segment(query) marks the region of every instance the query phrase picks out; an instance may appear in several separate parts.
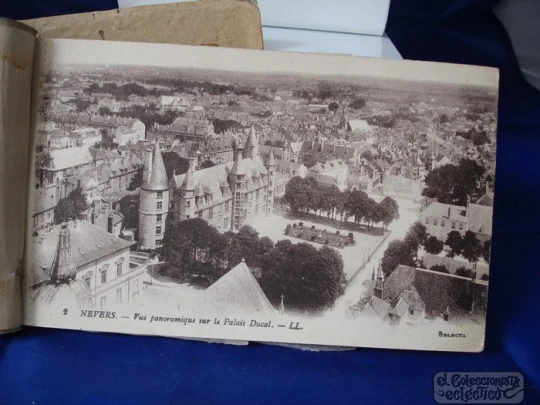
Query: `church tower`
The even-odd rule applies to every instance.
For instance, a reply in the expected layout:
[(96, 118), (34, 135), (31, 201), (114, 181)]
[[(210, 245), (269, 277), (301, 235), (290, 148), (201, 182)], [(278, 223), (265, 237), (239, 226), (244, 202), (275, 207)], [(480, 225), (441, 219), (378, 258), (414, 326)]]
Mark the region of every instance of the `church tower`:
[[(139, 244), (142, 249), (152, 249), (161, 247), (165, 228), (169, 205), (169, 186), (166, 171), (158, 142), (156, 141), (154, 145), (152, 156), (152, 165), (148, 175), (148, 179), (141, 187), (139, 198)], [(146, 168), (147, 172), (150, 169)]]

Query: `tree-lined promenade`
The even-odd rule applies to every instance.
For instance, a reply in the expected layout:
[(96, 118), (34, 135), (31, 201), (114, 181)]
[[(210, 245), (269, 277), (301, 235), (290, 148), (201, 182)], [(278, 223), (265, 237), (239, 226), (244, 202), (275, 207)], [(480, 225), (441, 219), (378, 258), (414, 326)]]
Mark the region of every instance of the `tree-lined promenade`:
[(335, 186), (320, 185), (314, 178), (302, 178), (297, 176), (292, 178), (287, 184), (283, 200), (290, 208), (293, 214), (302, 213), (308, 214), (312, 212), (319, 216), (325, 214), (327, 218), (338, 219), (344, 224), (352, 217), (354, 224), (360, 225), (364, 221), (369, 231), (374, 224), (382, 223), (385, 230), (392, 221), (399, 218), (399, 208), (397, 202), (390, 197), (386, 197), (379, 203), (360, 190), (346, 190), (342, 192)]

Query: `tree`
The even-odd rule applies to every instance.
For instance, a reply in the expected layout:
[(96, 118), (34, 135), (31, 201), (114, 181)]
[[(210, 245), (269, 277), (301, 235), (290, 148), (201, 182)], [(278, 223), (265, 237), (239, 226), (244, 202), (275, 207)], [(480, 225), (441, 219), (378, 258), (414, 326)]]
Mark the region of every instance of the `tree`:
[(426, 188), (422, 191), (422, 195), (431, 198), (435, 198), (441, 203), (453, 204), (465, 206), (468, 198), (477, 194), (481, 183), (485, 173), (485, 168), (474, 161), (469, 159), (462, 159), (458, 165), (448, 164), (438, 167), (433, 170), (426, 176), (425, 180)]
[(58, 224), (62, 223), (66, 221), (77, 219), (82, 219), (82, 212), (88, 209), (88, 206), (85, 195), (83, 193), (81, 188), (77, 188), (69, 193), (67, 197), (60, 199), (54, 210), (54, 215), (55, 223)]
[(262, 264), (261, 288), (275, 306), (279, 305), (281, 293), (285, 296), (285, 307), (303, 311), (319, 311), (332, 305), (338, 297), (342, 295), (344, 290), (345, 280), (341, 255), (334, 249), (324, 246), (318, 250), (314, 247), (305, 243), (293, 244), (288, 241), (281, 241), (276, 244), (275, 248), (266, 258)]
[(208, 160), (203, 161), (200, 166), (200, 169), (203, 169), (215, 166), (215, 164), (212, 160), (208, 159)]
[(362, 98), (356, 98), (349, 104), (349, 108), (356, 110), (359, 110), (365, 107), (366, 105), (366, 100)]
[(183, 220), (175, 226), (171, 225), (166, 228), (163, 243), (163, 253), (168, 273), (178, 279), (195, 283), (202, 286), (208, 286), (218, 279), (226, 271), (225, 260), (225, 253), (228, 243), (226, 236), (219, 233), (216, 228), (209, 226), (207, 222), (199, 218)]
[(449, 249), (446, 256), (452, 258), (461, 254), (463, 245), (463, 240), (462, 236), (459, 232), (454, 230), (448, 233), (446, 238), (445, 244)]
[(383, 255), (381, 262), (381, 268), (386, 278), (395, 270), (398, 265), (415, 266), (415, 262), (414, 258), (415, 252), (411, 249), (411, 245), (403, 241), (395, 240), (390, 242)]
[(411, 251), (412, 249), (415, 253), (421, 245), (424, 245), (428, 237), (427, 228), (423, 224), (418, 221), (416, 221), (409, 229), (404, 239), (405, 243), (410, 245)]
[(332, 102), (328, 104), (328, 109), (333, 112), (337, 111), (339, 107), (339, 106), (336, 102)]
[(463, 238), (462, 249), (462, 253), (463, 257), (469, 261), (475, 269), (478, 260), (482, 255), (483, 251), (483, 247), (480, 241), (477, 239), (475, 234), (471, 231), (467, 231)]
[(328, 98), (333, 97), (334, 93), (334, 91), (331, 84), (327, 82), (320, 82), (317, 86), (317, 90), (315, 94), (318, 99), (324, 100)]
[(444, 243), (433, 236), (429, 236), (431, 237), (428, 237), (424, 245), (426, 252), (434, 255), (438, 255), (443, 250), (444, 244)]
[(303, 157), (303, 164), (308, 168), (310, 168), (314, 166), (318, 163), (318, 160), (316, 156), (310, 153), (306, 153)]
[(217, 134), (221, 134), (230, 130), (237, 131), (242, 129), (242, 125), (238, 122), (234, 120), (224, 120), (216, 118), (211, 120), (214, 127), (214, 132)]
[(345, 204), (346, 218), (354, 217), (354, 223), (360, 223), (364, 218), (368, 221), (372, 219), (372, 213), (367, 211), (374, 209), (371, 203), (369, 196), (364, 191), (358, 190), (354, 190), (345, 193)]
[(143, 182), (143, 172), (144, 168), (141, 167), (134, 175), (129, 184), (127, 188), (128, 191), (133, 191), (142, 186)]
[(396, 201), (390, 197), (386, 196), (380, 203), (381, 208), (382, 206), (383, 212), (383, 216), (382, 221), (385, 227), (388, 228), (388, 225), (395, 220), (399, 219), (399, 207)]
[(465, 267), (460, 267), (455, 271), (455, 275), (458, 276), (469, 278), (471, 278), (473, 277), (475, 272), (472, 270)]
[(139, 197), (136, 195), (129, 195), (121, 198), (119, 202), (120, 213), (122, 214), (123, 218), (123, 228), (139, 228), (139, 211)]
[(378, 223), (383, 221), (385, 214), (385, 208), (379, 204), (373, 199), (368, 197), (365, 201), (364, 206), (365, 211), (364, 214), (364, 218), (368, 223), (368, 230), (374, 223)]
[(443, 273), (450, 274), (449, 270), (443, 265), (433, 265), (430, 269), (430, 270)]

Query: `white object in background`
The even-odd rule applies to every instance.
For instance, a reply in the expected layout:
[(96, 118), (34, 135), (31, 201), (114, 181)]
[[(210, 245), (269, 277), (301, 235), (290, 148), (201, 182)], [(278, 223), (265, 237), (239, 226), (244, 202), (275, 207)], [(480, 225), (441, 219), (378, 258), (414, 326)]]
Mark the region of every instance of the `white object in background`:
[[(308, 52), (341, 53), (359, 56), (401, 59), (401, 56), (391, 41), (384, 33), (389, 8), (390, 0), (337, 0), (331, 1), (309, 0), (258, 0), (263, 26), (264, 49), (268, 50)], [(118, 0), (119, 8), (156, 4), (191, 1), (195, 0)]]
[(314, 52), (319, 53), (339, 53), (359, 56), (383, 58), (403, 59), (391, 41), (386, 35), (382, 36), (364, 35), (330, 32), (293, 29), (267, 27), (263, 27), (264, 50), (283, 51)]
[(390, 0), (334, 0), (330, 1), (312, 0), (258, 0), (263, 26), (290, 28), (372, 35), (383, 36), (389, 11)]
[[(335, 0), (331, 1), (313, 0), (258, 0), (259, 7), (263, 26), (291, 28), (350, 33), (382, 36), (384, 32), (388, 15), (390, 0)], [(156, 4), (191, 1), (191, 0), (118, 0), (119, 8)]]

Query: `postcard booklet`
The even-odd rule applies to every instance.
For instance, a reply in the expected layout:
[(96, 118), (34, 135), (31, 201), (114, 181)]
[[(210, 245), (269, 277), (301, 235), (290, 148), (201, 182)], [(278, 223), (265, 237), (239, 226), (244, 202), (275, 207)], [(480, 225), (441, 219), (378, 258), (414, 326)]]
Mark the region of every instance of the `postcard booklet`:
[(491, 241), (495, 167), (498, 72), (491, 68), (423, 62), (357, 58), (343, 55), (303, 54), (143, 43), (39, 39), (22, 25), (2, 20), (2, 60), (0, 207), (0, 329), (7, 331), (25, 325), (95, 331), (220, 340), (273, 342), (296, 344), (476, 352), (483, 350)]

